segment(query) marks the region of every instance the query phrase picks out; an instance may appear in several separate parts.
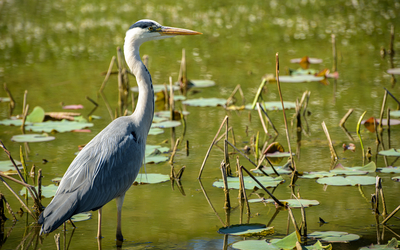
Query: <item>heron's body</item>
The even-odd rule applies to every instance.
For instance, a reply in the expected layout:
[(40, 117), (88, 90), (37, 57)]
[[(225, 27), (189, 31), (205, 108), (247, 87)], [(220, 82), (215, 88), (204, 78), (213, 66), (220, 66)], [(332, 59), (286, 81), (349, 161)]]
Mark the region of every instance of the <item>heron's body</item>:
[(139, 96), (136, 108), (132, 115), (118, 118), (113, 121), (87, 144), (72, 162), (61, 181), (54, 198), (41, 215), (38, 222), (42, 224), (41, 233), (49, 233), (56, 229), (73, 215), (83, 212), (99, 209), (111, 200), (117, 198), (118, 216), (117, 239), (122, 239), (121, 228), (121, 210), (125, 193), (131, 186), (137, 176), (143, 161), (147, 136), (151, 126), (154, 112), (154, 93), (150, 74), (140, 59), (139, 50), (140, 45), (145, 41), (162, 39), (176, 35), (192, 35), (201, 33), (188, 30), (165, 27), (151, 20), (141, 20), (130, 27), (126, 34), (124, 49), (126, 62), (136, 78), (139, 89)]

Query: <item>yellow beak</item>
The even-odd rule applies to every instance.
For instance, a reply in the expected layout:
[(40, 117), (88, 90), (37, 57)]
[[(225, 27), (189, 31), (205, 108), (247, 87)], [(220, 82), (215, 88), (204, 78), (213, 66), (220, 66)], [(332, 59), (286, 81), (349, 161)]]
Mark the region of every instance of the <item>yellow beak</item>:
[(159, 32), (164, 35), (198, 35), (203, 34), (199, 32), (186, 29), (177, 28), (171, 27), (165, 27), (163, 26)]

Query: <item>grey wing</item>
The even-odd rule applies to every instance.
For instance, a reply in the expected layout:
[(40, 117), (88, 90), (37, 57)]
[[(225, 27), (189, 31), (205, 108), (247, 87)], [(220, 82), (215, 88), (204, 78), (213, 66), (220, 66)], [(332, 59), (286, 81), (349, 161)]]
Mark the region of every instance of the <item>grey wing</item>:
[(113, 127), (109, 126), (100, 133), (89, 143), (84, 148), (73, 161), (64, 176), (57, 191), (56, 196), (66, 193), (77, 192), (79, 200), (76, 213), (97, 209), (101, 207), (111, 200), (125, 193), (132, 184), (136, 177), (142, 164), (144, 154), (145, 146), (138, 142), (129, 131), (124, 129), (117, 131), (113, 131)]

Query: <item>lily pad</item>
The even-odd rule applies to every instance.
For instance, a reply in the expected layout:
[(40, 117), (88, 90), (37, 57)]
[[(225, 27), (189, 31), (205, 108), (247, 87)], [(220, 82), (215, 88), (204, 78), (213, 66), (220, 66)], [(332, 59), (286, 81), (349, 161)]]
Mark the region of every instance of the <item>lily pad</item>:
[(215, 82), (211, 80), (190, 80), (189, 83), (191, 86), (189, 87), (198, 87), (202, 88), (207, 87), (215, 86)]
[[(12, 118), (10, 119), (5, 119), (0, 121), (1, 126), (2, 125), (11, 126), (22, 126), (22, 119)], [(30, 122), (25, 122), (25, 125), (29, 125), (33, 123)]]
[(325, 171), (321, 171), (317, 172), (304, 172), (302, 176), (299, 176), (299, 178), (310, 179), (314, 179), (326, 177), (331, 177), (336, 175), (336, 173)]
[[(0, 172), (2, 172), (10, 170), (14, 170), (15, 168), (13, 164), (12, 164), (10, 160), (6, 160), (4, 161), (0, 161)], [(22, 169), (21, 164), (22, 166), (21, 162), (15, 161), (16, 165), (21, 169)]]
[(44, 132), (49, 133), (53, 131), (56, 131), (61, 133), (64, 132), (69, 132), (75, 130), (77, 130), (93, 126), (93, 123), (80, 122), (74, 121), (63, 120), (61, 121), (48, 121), (39, 123), (35, 123), (31, 125), (26, 126), (26, 129), (29, 130), (36, 132)]
[[(55, 184), (51, 184), (47, 186), (42, 186), (42, 197), (46, 198), (50, 198), (54, 196), (57, 190), (58, 186), (54, 185)], [(20, 195), (25, 195), (26, 193), (26, 187), (23, 187), (20, 191)], [(35, 186), (36, 190), (38, 190), (38, 186)], [(28, 191), (28, 197), (30, 197), (30, 193)]]
[[(282, 105), (280, 101), (273, 101), (269, 102), (264, 102), (263, 106), (267, 111), (278, 110), (282, 110)], [(297, 105), (293, 102), (288, 102), (284, 101), (284, 105), (285, 109), (294, 109), (296, 106)], [(249, 110), (250, 110), (252, 106), (252, 104), (248, 104), (244, 107)]]
[(155, 184), (169, 181), (170, 179), (169, 175), (165, 175), (156, 173), (149, 173), (145, 174), (139, 173), (135, 180), (134, 185), (143, 184)]
[(400, 110), (396, 110), (394, 111), (390, 111), (390, 116), (393, 117), (399, 118), (400, 116)]
[[(321, 204), (316, 200), (298, 199), (287, 199), (285, 200), (280, 200), (280, 202), (281, 202), (292, 208), (296, 208), (307, 207), (315, 206)], [(266, 199), (263, 198), (259, 199), (250, 199), (249, 202), (252, 203), (261, 202), (270, 203), (274, 203), (276, 202), (272, 199)]]
[(220, 228), (218, 231), (218, 233), (236, 236), (245, 237), (249, 237), (254, 236), (263, 237), (274, 233), (274, 228), (272, 227), (268, 227), (267, 229), (266, 225), (257, 223), (253, 223), (251, 224), (246, 224), (232, 225), (228, 227)]
[(27, 114), (26, 121), (29, 122), (35, 123), (39, 123), (43, 122), (45, 115), (45, 113), (44, 109), (39, 106), (36, 106), (28, 116)]
[(163, 153), (167, 153), (169, 152), (169, 148), (167, 147), (163, 147), (159, 145), (146, 145), (145, 151), (145, 155), (147, 156), (153, 154), (155, 149), (156, 149), (160, 152)]
[[(171, 115), (171, 113), (168, 109), (167, 111), (159, 111), (154, 114), (156, 118), (157, 117), (160, 117), (169, 119)], [(191, 113), (188, 111), (182, 111), (182, 114), (184, 115), (188, 115)], [(180, 116), (180, 112), (178, 111), (174, 111), (179, 113), (179, 117)]]
[(373, 245), (372, 243), (372, 245), (360, 248), (359, 250), (368, 250), (372, 249), (377, 250), (397, 250), (400, 249), (396, 246), (389, 246), (389, 244), (387, 245)]
[(294, 232), (287, 236), (282, 239), (274, 239), (270, 241), (274, 246), (278, 247), (278, 249), (292, 249), (296, 246), (296, 242), (300, 240), (300, 236), (294, 230)]
[(179, 121), (164, 121), (162, 122), (156, 123), (152, 123), (151, 128), (168, 128), (177, 127), (181, 125), (181, 122)]
[(400, 157), (400, 149), (396, 149), (392, 148), (392, 149), (381, 151), (377, 154), (381, 155), (386, 156)]
[(355, 234), (350, 234), (346, 232), (328, 231), (323, 232), (319, 231), (317, 231), (310, 234), (308, 234), (308, 238), (317, 239), (321, 240), (322, 241), (334, 243), (348, 243), (348, 242), (357, 240), (361, 237)]
[(342, 166), (340, 163), (336, 165), (334, 169), (329, 171), (332, 173), (334, 173), (337, 175), (362, 175), (376, 171), (376, 166), (375, 162), (371, 161), (371, 162), (365, 165), (366, 166), (347, 167)]
[(82, 212), (84, 213), (80, 213), (75, 215), (71, 217), (71, 220), (74, 222), (78, 222), (85, 221), (91, 219), (92, 214), (89, 212)]
[[(257, 179), (265, 188), (274, 187), (278, 186), (279, 184), (284, 182), (283, 178), (279, 176), (280, 177), (261, 176), (262, 177), (257, 177)], [(240, 187), (240, 182), (239, 177), (229, 177), (227, 178), (228, 182), (228, 188), (231, 189), (239, 189)], [(243, 177), (244, 181), (245, 189), (253, 189), (256, 185), (256, 187), (261, 188), (251, 177), (247, 176)], [(221, 179), (219, 180), (214, 182), (213, 185), (215, 187), (222, 188), (224, 187), (223, 180)]]
[(392, 180), (399, 182), (400, 180), (400, 176), (394, 176), (396, 177), (392, 177)]
[(274, 246), (270, 243), (269, 243), (264, 240), (242, 240), (244, 241), (239, 241), (231, 245), (234, 249), (247, 250), (257, 250), (261, 249), (270, 250), (279, 250), (280, 248)]
[(55, 139), (56, 138), (52, 136), (48, 136), (47, 134), (24, 134), (20, 135), (16, 135), (11, 138), (12, 141), (19, 142), (42, 142), (51, 141)]
[(11, 98), (7, 97), (0, 97), (0, 102), (10, 102), (11, 100)]
[(393, 69), (389, 69), (388, 68), (387, 73), (392, 74), (400, 74), (400, 68), (391, 68)]
[(57, 178), (53, 178), (51, 181), (55, 183), (56, 186), (58, 186), (61, 181), (62, 177), (55, 177)]
[(376, 178), (372, 176), (332, 176), (334, 177), (330, 177), (318, 178), (317, 183), (325, 185), (340, 186), (345, 186), (366, 185), (374, 185), (376, 182)]
[(311, 82), (317, 82), (321, 81), (325, 79), (326, 78), (322, 76), (306, 75), (295, 75), (293, 76), (279, 76), (279, 78), (280, 82), (285, 83), (294, 83)]
[(182, 104), (189, 105), (189, 106), (206, 107), (212, 107), (221, 106), (225, 106), (226, 102), (226, 99), (218, 98), (199, 98), (197, 99), (191, 99), (183, 101)]
[(156, 135), (164, 133), (164, 130), (160, 128), (150, 128), (149, 135)]
[(400, 167), (393, 167), (389, 166), (389, 167), (382, 168), (378, 168), (377, 171), (383, 173), (392, 173), (399, 174), (400, 172)]

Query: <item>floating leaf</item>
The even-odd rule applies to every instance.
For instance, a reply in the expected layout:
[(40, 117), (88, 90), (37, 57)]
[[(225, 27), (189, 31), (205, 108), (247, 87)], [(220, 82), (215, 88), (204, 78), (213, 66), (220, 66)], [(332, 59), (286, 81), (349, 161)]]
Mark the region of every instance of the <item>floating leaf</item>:
[(197, 99), (192, 99), (183, 101), (182, 104), (188, 105), (191, 106), (206, 107), (225, 106), (226, 102), (226, 99), (218, 98), (199, 98)]
[(0, 102), (10, 102), (11, 100), (11, 98), (7, 97), (0, 97)]
[(152, 154), (156, 148), (159, 152), (163, 153), (167, 153), (169, 152), (169, 148), (167, 147), (163, 147), (159, 145), (146, 145), (145, 151), (145, 155), (147, 156)]
[(392, 177), (392, 180), (399, 182), (400, 180), (400, 176), (394, 176), (396, 177)]
[(150, 128), (149, 135), (156, 135), (164, 133), (164, 130), (160, 128)]
[[(0, 121), (1, 126), (2, 125), (11, 126), (22, 126), (22, 119), (18, 119), (14, 117), (10, 118), (12, 119), (5, 119)], [(33, 123), (30, 122), (25, 122), (25, 125), (29, 125)]]
[(294, 231), (294, 232), (287, 236), (282, 239), (274, 239), (270, 241), (272, 244), (280, 249), (292, 249), (296, 246), (296, 242), (299, 241), (300, 241), (300, 236), (298, 235), (296, 231)]
[(246, 224), (232, 225), (228, 227), (219, 228), (218, 233), (237, 236), (244, 237), (250, 237), (254, 236), (263, 237), (274, 233), (274, 228), (272, 227), (268, 227), (267, 229), (266, 225), (257, 223), (253, 223), (249, 224)]
[(376, 181), (376, 178), (371, 176), (332, 176), (334, 177), (329, 177), (319, 178), (316, 183), (323, 184), (337, 186), (342, 186), (369, 185), (374, 185)]
[(156, 173), (149, 173), (145, 174), (139, 173), (135, 180), (134, 185), (143, 184), (155, 184), (169, 181), (170, 179), (169, 175), (165, 175)]
[(174, 95), (174, 101), (183, 101), (187, 99), (186, 96), (180, 95)]
[(348, 243), (348, 242), (357, 240), (361, 237), (355, 234), (349, 234), (346, 232), (329, 231), (323, 232), (317, 231), (308, 235), (308, 237), (314, 239), (318, 239), (322, 241), (334, 243)]
[(400, 167), (394, 167), (391, 166), (383, 168), (378, 168), (377, 171), (383, 173), (396, 173), (396, 174), (400, 173)]
[(56, 138), (52, 136), (48, 136), (48, 135), (44, 133), (45, 134), (30, 134), (16, 135), (11, 138), (12, 141), (19, 142), (40, 142), (51, 141), (55, 139)]
[[(265, 102), (263, 103), (264, 107), (267, 111), (278, 110), (282, 110), (282, 106), (281, 102), (277, 101), (273, 101), (269, 102)], [(297, 105), (293, 102), (285, 102), (284, 100), (284, 105), (285, 109), (294, 109), (296, 106)], [(250, 110), (252, 106), (252, 104), (247, 104), (245, 107), (245, 109), (249, 109)]]
[(330, 170), (330, 172), (335, 174), (338, 175), (362, 175), (376, 171), (376, 166), (375, 162), (371, 161), (371, 162), (365, 165), (366, 166), (347, 167), (342, 166), (340, 163), (336, 165), (334, 169)]
[(268, 243), (264, 240), (242, 240), (244, 241), (239, 241), (231, 245), (234, 249), (249, 250), (257, 250), (261, 249), (270, 250), (279, 250), (280, 248), (274, 246), (270, 243)]
[(192, 87), (198, 87), (202, 88), (207, 87), (215, 86), (215, 82), (211, 80), (190, 80), (189, 82), (189, 86)]
[(44, 109), (39, 106), (36, 106), (33, 110), (28, 116), (27, 114), (26, 121), (28, 122), (35, 123), (39, 123), (43, 122), (45, 116), (45, 112)]
[(304, 69), (300, 68), (296, 70), (290, 70), (290, 74), (291, 76), (306, 75), (316, 75), (318, 72), (318, 70), (314, 69)]
[(176, 127), (181, 125), (181, 122), (179, 121), (164, 121), (162, 122), (156, 123), (152, 123), (151, 128), (169, 128)]
[[(279, 201), (288, 204), (286, 205), (292, 208), (301, 208), (301, 206), (306, 207), (315, 206), (321, 204), (316, 200), (298, 199), (288, 199), (284, 200), (281, 200)], [(272, 199), (267, 199), (262, 198), (258, 199), (249, 199), (249, 202), (252, 203), (262, 202), (267, 203), (274, 203), (276, 202)]]
[(332, 249), (332, 245), (331, 244), (324, 246), (322, 244), (319, 240), (313, 245), (311, 246), (305, 246), (306, 249), (311, 250), (321, 250), (326, 249), (330, 250)]
[[(279, 176), (279, 177), (262, 176), (260, 177), (256, 177), (259, 182), (266, 188), (271, 187), (275, 187), (281, 183), (284, 182), (283, 178)], [(231, 189), (239, 189), (240, 185), (240, 182), (239, 177), (229, 177), (227, 178), (228, 182), (228, 188)], [(245, 188), (248, 189), (253, 189), (256, 185), (256, 187), (261, 188), (250, 176), (246, 176), (242, 179), (244, 179)], [(214, 182), (213, 185), (215, 187), (222, 188), (224, 187), (223, 180), (221, 179), (219, 180)]]
[(310, 179), (314, 179), (326, 177), (331, 177), (336, 175), (336, 173), (334, 173), (326, 171), (320, 171), (318, 172), (304, 172), (302, 176), (298, 176), (301, 178)]
[(53, 178), (51, 181), (55, 183), (56, 186), (58, 186), (61, 181), (62, 177), (55, 177), (57, 178)]
[(85, 221), (91, 219), (92, 214), (89, 212), (85, 212), (77, 214), (76, 214), (70, 218), (74, 222), (78, 222)]
[(396, 149), (392, 148), (392, 149), (381, 151), (377, 154), (381, 155), (386, 156), (400, 157), (400, 149)]
[[(51, 184), (47, 186), (42, 186), (42, 197), (49, 198), (53, 197), (54, 196), (56, 192), (58, 187), (56, 185), (52, 184)], [(25, 195), (26, 193), (26, 187), (23, 187), (20, 191), (20, 195)], [(28, 193), (28, 197), (31, 197), (29, 191)], [(38, 186), (35, 186), (36, 190), (38, 190)]]
[(93, 123), (89, 123), (73, 121), (63, 120), (61, 121), (48, 121), (39, 123), (35, 123), (31, 125), (26, 126), (26, 129), (29, 130), (36, 132), (44, 132), (49, 133), (53, 131), (56, 131), (61, 133), (64, 132), (69, 132), (74, 130), (81, 129), (94, 126), (93, 125)]
[(392, 74), (400, 74), (400, 68), (391, 68), (393, 69), (389, 69), (388, 68), (387, 73)]
[[(10, 160), (6, 160), (4, 161), (0, 161), (0, 172), (11, 170), (14, 170), (15, 168), (11, 161)], [(15, 161), (15, 162), (18, 167), (22, 169), (21, 164), (22, 166), (21, 162), (17, 161)]]
[(322, 76), (306, 75), (296, 75), (294, 76), (279, 76), (279, 78), (280, 82), (285, 83), (294, 83), (311, 82), (317, 82), (321, 81), (325, 79), (326, 78)]
[[(169, 111), (157, 111), (154, 116), (157, 117), (165, 118), (170, 119), (171, 115), (171, 112)], [(182, 112), (175, 110), (174, 113), (174, 120), (181, 120), (181, 114), (184, 115), (188, 115), (191, 113), (187, 111), (182, 111)]]
[(400, 116), (400, 110), (396, 110), (394, 111), (390, 111), (390, 115), (391, 117), (395, 117), (399, 118)]

